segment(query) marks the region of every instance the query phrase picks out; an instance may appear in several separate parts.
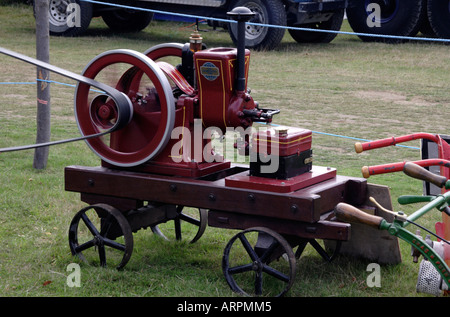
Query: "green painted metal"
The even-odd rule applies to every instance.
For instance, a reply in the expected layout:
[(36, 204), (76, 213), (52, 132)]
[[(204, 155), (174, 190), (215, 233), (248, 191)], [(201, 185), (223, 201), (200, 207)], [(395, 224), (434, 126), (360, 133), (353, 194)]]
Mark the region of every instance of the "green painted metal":
[[(445, 262), (434, 249), (427, 244), (422, 238), (406, 230), (405, 227), (410, 223), (406, 221), (396, 220), (390, 223), (383, 219), (380, 224), (379, 229), (386, 230), (391, 234), (405, 241), (417, 249), (435, 268), (441, 276), (450, 290), (450, 270)], [(407, 218), (407, 219), (411, 221), (418, 218), (436, 207), (436, 208), (446, 202), (445, 198), (439, 200), (442, 202), (439, 204), (430, 203), (420, 209)], [(437, 197), (442, 197), (446, 194)], [(450, 194), (445, 196), (450, 197)]]

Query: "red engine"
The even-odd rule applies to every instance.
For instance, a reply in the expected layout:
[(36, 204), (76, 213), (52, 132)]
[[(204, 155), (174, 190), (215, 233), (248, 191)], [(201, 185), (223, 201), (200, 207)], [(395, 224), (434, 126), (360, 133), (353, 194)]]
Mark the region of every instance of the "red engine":
[[(132, 104), (132, 114), (127, 125), (111, 133), (108, 137), (88, 139), (87, 141), (92, 150), (100, 156), (104, 165), (162, 174), (196, 177), (229, 167), (230, 162), (224, 162), (223, 157), (215, 153), (211, 144), (211, 133), (217, 131), (223, 135), (229, 129), (239, 128), (243, 131), (252, 126), (254, 121), (272, 122), (272, 116), (279, 111), (259, 109), (247, 90), (247, 83), (250, 59), (250, 51), (244, 47), (232, 48), (217, 48), (198, 50), (202, 47), (201, 38), (196, 31), (191, 38), (191, 42), (183, 45), (171, 43), (155, 46), (143, 54), (128, 50), (115, 50), (106, 52), (96, 57), (84, 70), (83, 75), (92, 79), (111, 80), (111, 73), (119, 74), (113, 80), (116, 89), (127, 95)], [(114, 125), (119, 119), (120, 111), (113, 101), (104, 94), (93, 91), (89, 85), (79, 83), (77, 87), (75, 109), (77, 122), (83, 135), (98, 133)], [(249, 134), (245, 133), (242, 147), (248, 149)]]

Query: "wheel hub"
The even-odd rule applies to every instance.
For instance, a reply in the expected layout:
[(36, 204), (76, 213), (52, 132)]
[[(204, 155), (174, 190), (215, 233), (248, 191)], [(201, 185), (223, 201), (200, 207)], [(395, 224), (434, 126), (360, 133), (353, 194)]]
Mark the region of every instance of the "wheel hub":
[[(265, 24), (266, 22), (264, 18), (264, 12), (263, 14), (262, 9), (259, 5), (252, 3), (250, 3), (245, 6), (247, 7), (255, 14), (254, 18), (252, 18), (250, 22), (257, 23)], [(246, 28), (246, 38), (250, 39), (254, 39), (260, 36), (264, 30), (264, 27), (256, 25), (248, 25), (247, 23)]]
[(95, 236), (94, 238), (93, 236), (93, 242), (96, 247), (100, 247), (103, 246), (103, 238), (102, 240), (99, 236)]
[(258, 260), (256, 261), (254, 261), (252, 265), (252, 270), (256, 272), (261, 272), (263, 267), (263, 265), (260, 260), (259, 262)]
[(53, 24), (60, 25), (64, 25), (66, 24), (67, 16), (67, 10), (68, 2), (66, 1), (62, 1), (54, 0), (50, 2), (50, 20), (51, 18)]

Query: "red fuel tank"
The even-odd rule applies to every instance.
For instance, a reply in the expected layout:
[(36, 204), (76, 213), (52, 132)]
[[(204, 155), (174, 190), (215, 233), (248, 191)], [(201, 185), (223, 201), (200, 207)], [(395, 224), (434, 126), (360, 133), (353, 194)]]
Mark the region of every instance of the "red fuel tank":
[[(255, 104), (250, 96), (246, 91), (240, 92), (236, 91), (235, 86), (237, 71), (237, 49), (233, 48), (213, 48), (194, 53), (194, 61), (196, 70), (199, 105), (199, 115), (205, 127), (215, 126), (225, 131), (227, 127), (250, 126), (251, 122), (247, 120), (242, 112), (245, 109), (255, 109)], [(245, 79), (246, 81), (245, 90), (247, 90), (247, 85), (250, 56), (250, 50), (245, 50)]]

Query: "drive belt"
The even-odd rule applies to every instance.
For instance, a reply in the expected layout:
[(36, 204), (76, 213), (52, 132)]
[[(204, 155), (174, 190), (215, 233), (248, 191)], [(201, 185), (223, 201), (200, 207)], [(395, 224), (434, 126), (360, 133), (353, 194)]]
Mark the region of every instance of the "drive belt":
[(115, 124), (110, 128), (104, 131), (97, 133), (74, 138), (28, 145), (4, 148), (0, 148), (0, 152), (8, 152), (17, 151), (49, 146), (71, 142), (85, 140), (102, 136), (117, 130), (123, 127), (129, 123), (133, 114), (133, 108), (130, 99), (123, 93), (112, 87), (84, 76), (72, 72), (50, 64), (10, 50), (0, 47), (0, 53), (20, 60), (25, 62), (58, 74), (76, 81), (80, 83), (86, 84), (96, 88), (102, 91), (110, 97), (114, 102), (117, 108), (118, 114)]

